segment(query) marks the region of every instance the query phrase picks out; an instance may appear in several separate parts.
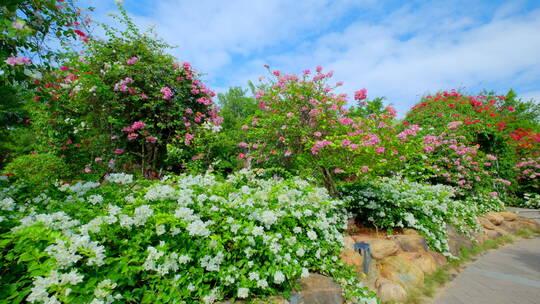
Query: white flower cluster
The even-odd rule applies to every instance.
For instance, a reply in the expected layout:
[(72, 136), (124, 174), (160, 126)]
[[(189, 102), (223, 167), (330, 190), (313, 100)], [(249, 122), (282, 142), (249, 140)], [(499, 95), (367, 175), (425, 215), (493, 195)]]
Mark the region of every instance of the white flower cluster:
[(15, 201), (11, 198), (8, 197), (1, 200), (0, 201), (0, 210), (9, 211), (13, 211), (15, 208)]
[(128, 184), (133, 182), (133, 175), (129, 174), (121, 173), (112, 173), (106, 176), (105, 175), (105, 180), (106, 180), (113, 183), (124, 184)]
[(100, 184), (96, 182), (76, 182), (78, 183), (72, 185), (68, 184), (64, 184), (57, 188), (61, 191), (64, 192), (69, 191), (79, 196), (81, 196), (85, 194), (90, 190), (100, 186)]
[(133, 226), (142, 226), (146, 223), (149, 218), (153, 216), (154, 212), (152, 208), (148, 205), (141, 205), (134, 210), (134, 216), (130, 217), (129, 215), (123, 214), (119, 215), (120, 226), (129, 229)]
[[(449, 223), (461, 232), (468, 233), (469, 229), (480, 229), (475, 219), (479, 212), (476, 203), (467, 203), (454, 199), (456, 190), (450, 186), (440, 185), (429, 185), (413, 182), (397, 177), (391, 178), (382, 178), (372, 181), (365, 187), (359, 190), (349, 191), (347, 199), (357, 208), (357, 212), (380, 227), (386, 228), (403, 227), (414, 228), (424, 235), (428, 243), (432, 248), (450, 256), (447, 239), (446, 228)], [(388, 218), (398, 219), (394, 221), (387, 221)]]
[[(68, 273), (60, 273), (54, 270), (50, 272), (49, 276), (45, 277), (38, 276), (34, 280), (32, 289), (26, 300), (32, 303), (38, 302), (49, 303), (56, 303), (61, 304), (56, 295), (50, 295), (48, 289), (54, 286), (63, 286), (76, 285), (83, 281), (84, 276), (79, 274), (76, 270), (73, 270)], [(67, 288), (64, 293), (65, 296), (69, 295), (71, 290)]]
[[(103, 204), (105, 193), (98, 187), (85, 200), (65, 201), (74, 193), (81, 196), (97, 184), (78, 183), (72, 186), (63, 186), (64, 202), (71, 206), (76, 203), (81, 212), (72, 217), (64, 212), (46, 214), (28, 213), (21, 216), (20, 224), (12, 229), (12, 234), (39, 223), (50, 231), (53, 238), (43, 251), (55, 261), (55, 270), (46, 278), (35, 277), (36, 285), (32, 297), (36, 302), (60, 298), (55, 292), (62, 281), (54, 276), (55, 272), (81, 273), (95, 281), (94, 287), (80, 291), (95, 304), (108, 304), (118, 301), (125, 292), (136, 295), (132, 282), (125, 284), (119, 271), (130, 274), (130, 278), (144, 278), (140, 283), (150, 290), (170, 290), (174, 288), (191, 291), (177, 294), (176, 302), (199, 302), (212, 303), (225, 295), (246, 298), (261, 290), (265, 292), (290, 286), (286, 281), (308, 276), (310, 271), (337, 272), (336, 267), (343, 240), (341, 229), (345, 226), (347, 218), (343, 201), (332, 199), (324, 189), (315, 187), (298, 178), (289, 180), (259, 179), (256, 171), (244, 170), (222, 181), (209, 174), (193, 176), (172, 176), (145, 188), (130, 189), (130, 196), (139, 198), (126, 205)], [(117, 176), (109, 180), (115, 184), (110, 187), (128, 188), (123, 178)], [(158, 302), (162, 299), (157, 292), (146, 296)], [(192, 298), (198, 288), (208, 290), (205, 294)], [(105, 273), (107, 277), (96, 275)]]
[(171, 199), (175, 198), (175, 189), (172, 187), (168, 185), (157, 185), (150, 188), (145, 195), (145, 199), (146, 199), (150, 201), (163, 201), (167, 199)]

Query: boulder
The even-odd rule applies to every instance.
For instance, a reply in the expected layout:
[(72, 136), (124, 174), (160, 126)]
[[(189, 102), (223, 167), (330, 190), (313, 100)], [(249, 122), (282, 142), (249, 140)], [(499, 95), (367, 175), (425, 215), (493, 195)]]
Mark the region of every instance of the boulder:
[(448, 261), (446, 257), (441, 253), (434, 251), (431, 250), (427, 252), (433, 257), (437, 265), (440, 266), (445, 265)]
[(497, 214), (503, 217), (505, 221), (515, 221), (518, 216), (517, 214), (512, 212), (508, 212), (504, 211), (505, 212), (500, 212)]
[(341, 287), (330, 278), (319, 274), (312, 273), (306, 278), (299, 279), (300, 291), (292, 293), (288, 303), (295, 304), (343, 304), (344, 300), (342, 296)]
[(345, 263), (351, 266), (355, 269), (356, 272), (362, 272), (363, 270), (363, 264), (364, 258), (359, 253), (352, 250), (351, 250), (346, 249), (341, 252), (341, 260)]
[(503, 235), (498, 231), (496, 230), (485, 230), (486, 234), (489, 239), (494, 239), (499, 237)]
[(397, 235), (392, 238), (396, 241), (396, 242), (401, 248), (402, 250), (410, 252), (423, 252), (428, 250), (428, 246), (423, 236), (417, 235)]
[(476, 240), (479, 244), (484, 243), (487, 239), (488, 241), (489, 237), (485, 230), (480, 232), (472, 232), (472, 235), (475, 241)]
[(374, 259), (381, 260), (388, 256), (395, 254), (399, 249), (399, 247), (396, 242), (392, 240), (378, 239), (374, 239), (367, 242), (371, 245), (371, 254)]
[(519, 216), (515, 220), (523, 224), (525, 228), (531, 229), (534, 230), (540, 230), (540, 222), (539, 224), (536, 220), (529, 218), (527, 218)]
[(389, 256), (384, 259), (380, 262), (381, 268), (380, 272), (383, 277), (393, 282), (400, 284), (406, 290), (411, 290), (423, 282), (424, 278), (424, 274), (422, 270), (417, 266), (407, 259), (403, 257), (399, 256)]
[(437, 269), (437, 262), (433, 256), (426, 252), (422, 252), (419, 257), (415, 260), (415, 264), (426, 274), (434, 274)]
[(480, 216), (480, 217), (477, 218), (481, 226), (485, 229), (491, 230), (495, 229), (496, 226), (488, 219)]
[(378, 287), (377, 292), (381, 302), (400, 302), (406, 299), (407, 295), (406, 291), (400, 284), (389, 281), (385, 281)]
[(426, 274), (431, 274), (435, 272), (437, 268), (437, 262), (433, 256), (426, 252), (418, 252), (414, 253), (410, 252), (400, 252), (397, 256), (405, 259), (409, 261), (415, 265), (419, 268)]
[(457, 256), (459, 255), (460, 249), (461, 247), (472, 248), (473, 244), (471, 240), (466, 236), (463, 234), (458, 232), (453, 226), (449, 225), (448, 224), (447, 229), (447, 230), (449, 250), (452, 255)]
[(415, 235), (420, 236), (420, 235), (416, 230), (408, 228), (407, 228), (403, 230), (403, 235)]
[(369, 265), (368, 268), (368, 273), (365, 275), (361, 275), (361, 280), (363, 284), (367, 287), (368, 287), (373, 290), (375, 289), (376, 282), (380, 277), (380, 272), (378, 263), (374, 260), (371, 260)]
[(504, 229), (499, 226), (496, 226), (498, 227), (494, 230), (496, 231), (500, 234), (502, 235), (500, 236), (506, 236), (510, 234), (511, 232), (508, 230)]
[(521, 222), (517, 221), (505, 221), (499, 226), (498, 227), (503, 230), (509, 233), (513, 233), (526, 227), (526, 225), (523, 225)]
[(486, 218), (492, 223), (495, 225), (499, 225), (504, 221), (504, 217), (495, 212), (489, 212), (484, 215), (485, 219)]
[(354, 244), (356, 243), (354, 239), (351, 236), (347, 235), (345, 236), (344, 237), (344, 247), (349, 250), (354, 250)]

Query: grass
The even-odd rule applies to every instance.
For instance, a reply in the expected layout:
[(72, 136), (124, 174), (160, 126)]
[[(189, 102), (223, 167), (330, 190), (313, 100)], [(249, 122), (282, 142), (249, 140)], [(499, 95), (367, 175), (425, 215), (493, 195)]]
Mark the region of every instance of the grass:
[(426, 275), (423, 284), (409, 293), (408, 298), (400, 303), (407, 304), (422, 304), (428, 299), (433, 297), (441, 287), (458, 275), (460, 269), (467, 263), (475, 259), (488, 250), (498, 248), (504, 245), (512, 243), (523, 238), (530, 238), (540, 233), (540, 230), (523, 229), (515, 232), (511, 235), (504, 236), (494, 239), (490, 239), (481, 244), (474, 245), (471, 248), (461, 247), (459, 256), (455, 259), (451, 260), (446, 264), (438, 268), (436, 272), (430, 275)]

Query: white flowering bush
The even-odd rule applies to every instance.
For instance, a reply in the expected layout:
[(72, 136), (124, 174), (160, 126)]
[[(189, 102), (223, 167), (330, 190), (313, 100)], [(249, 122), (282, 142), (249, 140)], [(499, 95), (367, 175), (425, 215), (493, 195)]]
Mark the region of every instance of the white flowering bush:
[(397, 177), (388, 178), (375, 179), (366, 183), (357, 183), (345, 187), (341, 190), (349, 203), (349, 210), (360, 220), (384, 229), (392, 230), (396, 228), (413, 228), (423, 235), (431, 248), (450, 256), (447, 238), (446, 224), (452, 225), (461, 232), (466, 233), (471, 229), (481, 229), (475, 218), (479, 211), (476, 205), (454, 199), (455, 190), (452, 186), (438, 185), (428, 185), (410, 181)]
[(5, 220), (0, 239), (0, 303), (160, 303), (209, 303), (226, 298), (243, 298), (289, 292), (298, 278), (317, 272), (330, 275), (344, 287), (344, 295), (361, 303), (374, 301), (374, 294), (361, 286), (353, 270), (338, 260), (343, 244), (342, 230), (345, 226), (347, 216), (343, 201), (330, 198), (326, 191), (297, 178), (283, 180), (258, 178), (254, 171), (242, 171), (223, 181), (211, 175), (169, 177), (165, 180), (137, 182), (135, 187), (127, 185), (132, 180), (125, 176), (110, 177), (103, 185), (91, 182), (63, 185), (37, 197), (26, 199), (12, 191), (0, 192), (0, 208)]
[(523, 198), (524, 199), (519, 202), (516, 205), (519, 207), (534, 209), (540, 209), (540, 194), (536, 193), (525, 193)]

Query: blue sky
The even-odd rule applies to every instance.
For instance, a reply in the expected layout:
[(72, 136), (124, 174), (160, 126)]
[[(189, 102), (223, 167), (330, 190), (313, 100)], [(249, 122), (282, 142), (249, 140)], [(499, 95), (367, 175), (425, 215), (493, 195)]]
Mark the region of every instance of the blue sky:
[[(540, 1), (382, 1), (360, 0), (256, 0), (200, 1), (176, 0), (124, 0), (124, 7), (142, 29), (154, 25), (159, 35), (176, 48), (169, 51), (181, 61), (190, 61), (202, 74), (208, 86), (218, 92), (225, 92), (229, 86), (246, 86), (248, 80), (255, 81), (266, 73), (264, 64), (288, 73), (299, 73), (305, 69), (313, 69), (318, 65), (334, 72), (334, 81), (344, 81), (345, 85), (340, 90), (351, 95), (357, 89), (366, 88), (370, 97), (385, 96), (402, 114), (422, 96), (431, 92), (455, 88), (470, 93), (476, 93), (484, 89), (504, 93), (512, 87), (524, 98), (540, 101)], [(116, 11), (113, 0), (80, 1), (82, 7), (95, 6), (93, 18), (101, 22), (112, 23), (107, 14)]]

